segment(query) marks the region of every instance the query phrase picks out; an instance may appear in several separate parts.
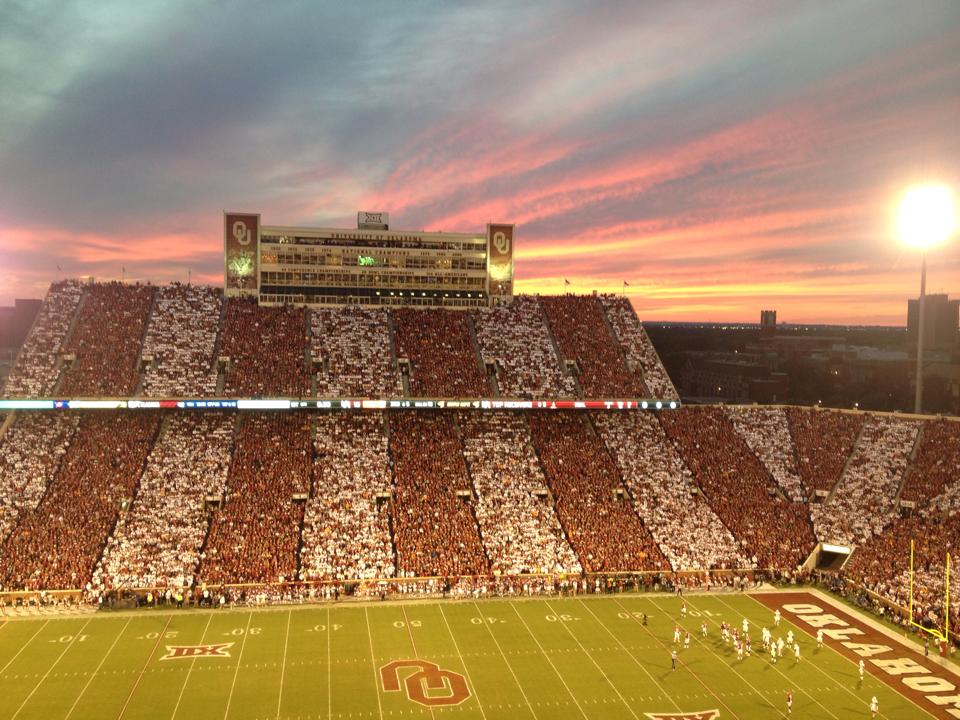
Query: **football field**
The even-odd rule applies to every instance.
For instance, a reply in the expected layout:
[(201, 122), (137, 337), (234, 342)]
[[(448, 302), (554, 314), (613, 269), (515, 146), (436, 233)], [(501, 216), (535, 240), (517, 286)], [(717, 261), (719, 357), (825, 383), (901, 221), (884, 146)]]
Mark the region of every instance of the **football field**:
[[(869, 663), (864, 680), (859, 680), (857, 660), (843, 655), (835, 642), (818, 649), (809, 625), (786, 612), (779, 628), (774, 628), (772, 609), (783, 603), (824, 603), (813, 595), (794, 593), (788, 596), (698, 595), (688, 597), (686, 618), (680, 617), (682, 599), (668, 595), (622, 595), (540, 599), (388, 602), (224, 610), (142, 611), (9, 619), (0, 626), (0, 718), (215, 718), (308, 720), (322, 718), (535, 718), (643, 719), (661, 716), (752, 719), (786, 717), (786, 691), (794, 690), (793, 718), (869, 718), (870, 697), (878, 697), (881, 718), (949, 717), (939, 706), (898, 692), (899, 676), (885, 677), (881, 669)], [(783, 637), (791, 628), (801, 644), (801, 662), (790, 652), (775, 664), (760, 649), (760, 630), (764, 625)], [(721, 620), (738, 628), (748, 618), (755, 654), (742, 660), (720, 636)], [(679, 647), (676, 671), (670, 667), (675, 622), (691, 632), (691, 648)], [(919, 654), (899, 647), (896, 653), (922, 659)], [(709, 626), (706, 639), (699, 632), (703, 621)]]

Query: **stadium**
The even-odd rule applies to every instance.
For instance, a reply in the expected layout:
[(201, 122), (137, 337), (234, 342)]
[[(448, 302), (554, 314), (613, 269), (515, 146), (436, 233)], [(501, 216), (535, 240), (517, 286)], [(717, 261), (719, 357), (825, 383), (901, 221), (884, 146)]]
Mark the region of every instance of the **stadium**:
[[(489, 225), (486, 232), (434, 238), (376, 228), (329, 232), (259, 226), (259, 215), (226, 214), (224, 221), (225, 290), (216, 287), (65, 280), (53, 283), (6, 382), (0, 440), (0, 716), (21, 718), (76, 717), (380, 718), (403, 717), (555, 718), (780, 718), (788, 695), (797, 718), (867, 717), (873, 699), (884, 718), (960, 717), (952, 639), (960, 619), (948, 600), (947, 554), (960, 538), (960, 422), (951, 418), (782, 406), (684, 406), (629, 300), (614, 295), (513, 295), (512, 225)], [(305, 250), (286, 254), (281, 245), (327, 248), (307, 263)]]

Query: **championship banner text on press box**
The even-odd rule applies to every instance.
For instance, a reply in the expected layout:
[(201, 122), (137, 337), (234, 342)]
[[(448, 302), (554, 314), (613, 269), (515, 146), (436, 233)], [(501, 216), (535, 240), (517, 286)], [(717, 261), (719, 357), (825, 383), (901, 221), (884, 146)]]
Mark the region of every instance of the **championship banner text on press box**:
[(152, 409), (247, 410), (368, 410), (402, 409), (550, 410), (673, 410), (679, 407), (679, 402), (670, 400), (520, 400), (486, 399), (463, 400), (457, 399), (362, 399), (296, 399), (282, 398), (248, 399), (127, 399), (0, 399), (0, 410), (103, 410), (126, 409), (133, 410)]

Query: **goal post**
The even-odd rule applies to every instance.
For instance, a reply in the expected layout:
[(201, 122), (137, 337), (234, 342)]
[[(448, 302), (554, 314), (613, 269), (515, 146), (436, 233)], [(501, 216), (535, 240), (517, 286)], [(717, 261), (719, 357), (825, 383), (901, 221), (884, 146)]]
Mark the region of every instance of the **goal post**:
[(909, 621), (910, 625), (917, 628), (941, 641), (947, 641), (949, 637), (950, 570), (951, 558), (949, 551), (946, 555), (944, 587), (944, 621), (942, 631), (939, 627), (932, 629), (924, 626), (914, 620), (914, 540), (911, 538), (910, 549), (909, 580)]

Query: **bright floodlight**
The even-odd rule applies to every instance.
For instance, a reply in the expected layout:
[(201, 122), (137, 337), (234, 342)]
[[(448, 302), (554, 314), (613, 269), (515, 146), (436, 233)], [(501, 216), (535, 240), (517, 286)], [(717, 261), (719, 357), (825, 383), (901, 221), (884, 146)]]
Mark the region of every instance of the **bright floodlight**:
[(957, 222), (950, 189), (942, 184), (913, 188), (906, 193), (900, 205), (898, 220), (898, 228), (901, 239), (906, 243), (916, 248), (925, 249), (945, 241), (955, 231)]

